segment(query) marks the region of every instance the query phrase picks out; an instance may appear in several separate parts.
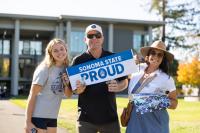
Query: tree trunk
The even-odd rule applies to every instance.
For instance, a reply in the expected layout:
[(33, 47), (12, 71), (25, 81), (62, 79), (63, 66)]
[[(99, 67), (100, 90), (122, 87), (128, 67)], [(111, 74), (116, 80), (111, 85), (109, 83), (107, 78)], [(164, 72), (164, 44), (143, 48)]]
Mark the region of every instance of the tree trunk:
[[(162, 17), (163, 21), (165, 22), (165, 18), (166, 16), (165, 12), (166, 4), (166, 0), (163, 0), (162, 3), (163, 4), (162, 7), (162, 14), (163, 12)], [(161, 38), (164, 43), (165, 41), (165, 24), (162, 26), (162, 38)]]

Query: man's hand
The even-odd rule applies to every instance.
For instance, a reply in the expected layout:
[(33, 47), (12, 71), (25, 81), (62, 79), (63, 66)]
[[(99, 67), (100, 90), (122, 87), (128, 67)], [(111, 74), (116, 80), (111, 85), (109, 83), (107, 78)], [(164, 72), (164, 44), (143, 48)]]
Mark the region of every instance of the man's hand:
[(75, 89), (76, 94), (80, 94), (84, 92), (86, 87), (85, 83), (83, 83), (79, 80), (77, 80), (76, 83), (76, 91)]
[(108, 86), (108, 91), (111, 92), (119, 92), (127, 88), (128, 82), (128, 80), (126, 79), (123, 80), (118, 82), (117, 80), (112, 80), (107, 82)]
[(108, 86), (108, 91), (113, 92), (118, 92), (119, 88), (118, 84), (116, 80), (112, 80), (107, 82)]

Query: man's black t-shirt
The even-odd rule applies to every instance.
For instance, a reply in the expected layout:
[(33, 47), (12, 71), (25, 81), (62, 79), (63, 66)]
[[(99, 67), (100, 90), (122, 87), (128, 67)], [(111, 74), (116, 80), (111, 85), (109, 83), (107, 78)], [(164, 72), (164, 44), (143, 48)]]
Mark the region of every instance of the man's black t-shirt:
[[(104, 124), (112, 122), (118, 121), (115, 93), (111, 92), (108, 91), (108, 88), (106, 82), (102, 82), (102, 83), (95, 84), (86, 86), (86, 88), (84, 92), (78, 96), (78, 120), (81, 121), (89, 122), (95, 124)], [(81, 55), (75, 58), (73, 61), (72, 65), (76, 65), (90, 61), (96, 59), (88, 52), (86, 52)], [(100, 58), (103, 57), (111, 55), (113, 53), (106, 51), (103, 50)], [(126, 78), (127, 77), (122, 77), (117, 80), (122, 80)]]

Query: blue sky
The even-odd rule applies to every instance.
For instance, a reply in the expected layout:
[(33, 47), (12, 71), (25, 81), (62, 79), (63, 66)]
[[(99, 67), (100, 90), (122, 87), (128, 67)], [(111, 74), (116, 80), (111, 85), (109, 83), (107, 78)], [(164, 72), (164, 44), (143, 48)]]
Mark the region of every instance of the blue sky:
[(130, 19), (137, 20), (158, 20), (157, 16), (149, 13), (147, 9), (145, 7), (144, 0), (90, 0), (0, 0), (1, 5), (0, 12), (1, 13), (7, 13), (35, 15), (50, 16), (68, 15), (85, 16), (97, 17), (114, 18)]

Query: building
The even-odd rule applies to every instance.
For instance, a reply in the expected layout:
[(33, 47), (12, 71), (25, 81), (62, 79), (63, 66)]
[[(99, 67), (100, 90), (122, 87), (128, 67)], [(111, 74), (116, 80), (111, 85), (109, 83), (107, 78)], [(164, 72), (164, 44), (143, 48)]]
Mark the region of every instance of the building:
[(46, 45), (52, 38), (56, 37), (64, 39), (68, 43), (69, 50), (71, 57), (81, 53), (87, 48), (83, 41), (84, 35), (84, 31), (86, 26), (92, 23), (98, 24), (102, 26), (105, 38), (104, 47), (110, 51), (117, 52), (133, 48), (138, 51), (141, 46), (149, 45), (152, 41), (152, 29), (160, 26), (164, 25), (164, 22), (158, 21), (152, 21), (130, 20), (123, 19), (101, 18), (92, 17), (72, 16), (62, 15), (57, 17), (37, 16), (28, 15), (10, 14), (0, 14), (0, 90), (6, 90), (7, 94), (15, 95), (19, 94), (21, 90), (29, 90), (31, 82), (34, 69), (43, 58)]

